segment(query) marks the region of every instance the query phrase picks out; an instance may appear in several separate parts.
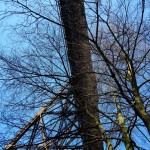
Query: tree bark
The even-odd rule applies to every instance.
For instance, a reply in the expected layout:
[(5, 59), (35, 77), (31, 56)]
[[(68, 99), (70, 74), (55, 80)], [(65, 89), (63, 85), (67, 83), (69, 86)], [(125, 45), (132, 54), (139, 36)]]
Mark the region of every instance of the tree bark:
[(80, 134), (83, 141), (83, 149), (86, 150), (103, 150), (103, 145), (101, 139), (101, 133), (97, 126), (95, 122), (86, 112), (87, 109), (91, 114), (97, 118), (99, 118), (98, 107), (98, 95), (96, 78), (94, 73), (93, 72), (91, 57), (90, 45), (89, 40), (85, 37), (88, 37), (86, 17), (85, 14), (84, 1), (82, 0), (60, 0), (60, 4), (61, 18), (64, 25), (65, 37), (67, 45), (68, 51), (68, 57), (70, 65), (71, 73), (72, 77), (71, 82), (71, 84), (73, 88), (73, 94), (76, 101), (76, 105), (78, 106), (76, 109), (80, 127), (81, 127)]

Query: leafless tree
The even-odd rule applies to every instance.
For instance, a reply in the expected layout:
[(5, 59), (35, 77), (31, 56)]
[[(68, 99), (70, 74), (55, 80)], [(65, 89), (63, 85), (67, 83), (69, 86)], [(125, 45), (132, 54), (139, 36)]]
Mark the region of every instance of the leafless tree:
[[(127, 150), (140, 149), (147, 149), (150, 143), (149, 139), (150, 127), (149, 101), (150, 97), (149, 63), (150, 59), (150, 34), (149, 2), (143, 0), (139, 1), (135, 0), (119, 0), (105, 2), (101, 1), (80, 1), (62, 0), (53, 2), (51, 1), (16, 1), (6, 2), (15, 9), (7, 10), (0, 15), (2, 19), (6, 17), (19, 14), (23, 15), (23, 21), (14, 27), (18, 42), (14, 48), (16, 52), (11, 56), (2, 54), (0, 57), (1, 61), (1, 80), (3, 80), (3, 89), (6, 93), (10, 92), (11, 97), (8, 101), (8, 107), (10, 110), (5, 111), (2, 120), (3, 124), (13, 127), (16, 135), (16, 128), (21, 128), (26, 125), (17, 135), (12, 142), (15, 145), (10, 145), (6, 148), (23, 148), (30, 149), (40, 147), (47, 149), (102, 149), (106, 147), (111, 150), (113, 149), (126, 148)], [(26, 121), (31, 117), (27, 112), (37, 112), (39, 108), (46, 105), (42, 110), (26, 124)], [(58, 89), (63, 89), (62, 92), (57, 93)], [(146, 144), (141, 145), (142, 139)]]

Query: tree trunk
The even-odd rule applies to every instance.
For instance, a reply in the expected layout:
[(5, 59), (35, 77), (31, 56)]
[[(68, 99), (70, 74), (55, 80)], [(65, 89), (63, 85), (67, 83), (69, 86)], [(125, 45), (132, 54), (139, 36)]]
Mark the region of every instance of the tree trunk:
[(100, 131), (96, 125), (95, 121), (86, 113), (87, 109), (91, 114), (97, 118), (99, 118), (98, 107), (98, 99), (97, 84), (95, 75), (93, 72), (91, 57), (90, 46), (89, 40), (85, 37), (88, 37), (87, 28), (87, 24), (85, 14), (84, 4), (83, 0), (60, 0), (60, 4), (61, 18), (63, 23), (65, 27), (64, 29), (65, 31), (65, 36), (68, 49), (68, 57), (70, 65), (72, 78), (71, 82), (73, 89), (73, 94), (76, 101), (76, 105), (78, 106), (77, 111), (77, 115), (79, 120), (79, 124), (81, 128), (80, 132), (82, 140), (83, 140), (83, 149), (86, 150), (103, 150), (103, 145), (101, 139), (101, 135)]

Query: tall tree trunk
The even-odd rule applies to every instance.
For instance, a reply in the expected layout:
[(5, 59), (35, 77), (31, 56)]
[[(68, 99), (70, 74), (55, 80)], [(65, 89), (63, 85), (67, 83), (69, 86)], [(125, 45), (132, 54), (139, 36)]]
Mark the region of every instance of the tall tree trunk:
[(79, 124), (81, 127), (81, 135), (83, 142), (83, 149), (86, 150), (103, 150), (103, 145), (101, 139), (101, 135), (100, 131), (96, 125), (94, 120), (86, 113), (86, 110), (91, 113), (92, 116), (95, 116), (95, 118), (99, 118), (98, 109), (98, 99), (97, 84), (95, 75), (93, 72), (91, 57), (90, 46), (89, 40), (86, 37), (88, 36), (87, 29), (87, 25), (83, 0), (60, 0), (61, 19), (65, 26), (65, 33), (68, 50), (68, 57), (70, 65), (72, 77), (71, 83), (73, 88), (73, 93), (75, 100), (76, 98), (76, 103), (78, 106), (77, 111), (77, 115), (79, 120)]

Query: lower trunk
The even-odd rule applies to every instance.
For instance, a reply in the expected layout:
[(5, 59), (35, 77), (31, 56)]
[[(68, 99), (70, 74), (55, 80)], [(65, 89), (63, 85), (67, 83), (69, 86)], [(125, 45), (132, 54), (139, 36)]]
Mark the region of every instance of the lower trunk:
[(146, 112), (146, 108), (144, 106), (141, 98), (138, 90), (137, 89), (134, 91), (135, 99), (135, 103), (136, 101), (135, 106), (135, 110), (138, 115), (144, 123), (146, 128), (147, 128), (147, 129), (150, 135), (150, 115)]
[(135, 111), (140, 118), (143, 122), (149, 133), (150, 135), (150, 116), (146, 111), (146, 106), (145, 108), (144, 103), (139, 92), (139, 90), (136, 79), (135, 74), (133, 77), (133, 82), (131, 83), (132, 85), (132, 90), (135, 97)]
[(99, 118), (98, 109), (98, 96), (96, 78), (94, 73), (93, 72), (92, 65), (90, 48), (90, 44), (87, 38), (86, 37), (88, 36), (87, 31), (87, 24), (86, 20), (83, 0), (60, 0), (60, 2), (61, 18), (64, 24), (65, 28), (65, 33), (68, 50), (68, 57), (70, 65), (72, 77), (71, 83), (73, 88), (73, 93), (75, 100), (76, 98), (77, 111), (77, 115), (79, 120), (80, 130), (81, 135), (83, 142), (83, 149), (86, 150), (101, 150), (103, 149), (103, 145), (101, 139), (101, 134), (93, 119), (86, 113), (87, 109), (91, 114), (97, 118)]

